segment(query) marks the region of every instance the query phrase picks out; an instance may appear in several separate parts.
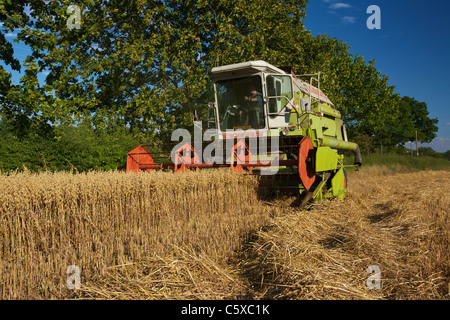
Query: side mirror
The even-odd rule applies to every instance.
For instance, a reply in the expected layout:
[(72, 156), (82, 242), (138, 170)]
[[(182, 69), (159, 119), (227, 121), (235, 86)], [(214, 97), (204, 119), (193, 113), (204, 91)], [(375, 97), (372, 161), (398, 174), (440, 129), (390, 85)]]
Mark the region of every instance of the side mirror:
[(302, 112), (309, 112), (311, 111), (310, 100), (309, 98), (301, 98), (300, 103)]

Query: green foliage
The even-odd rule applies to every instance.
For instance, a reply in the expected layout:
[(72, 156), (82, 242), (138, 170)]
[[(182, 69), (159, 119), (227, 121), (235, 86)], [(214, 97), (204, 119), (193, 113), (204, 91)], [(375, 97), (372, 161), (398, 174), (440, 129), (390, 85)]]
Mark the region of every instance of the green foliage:
[[(414, 128), (417, 132), (418, 141), (425, 143), (431, 142), (436, 136), (438, 119), (434, 118), (429, 118), (429, 114), (426, 103), (417, 101), (413, 98), (407, 97), (402, 97), (401, 101), (404, 105), (409, 107), (409, 110), (407, 107), (403, 112), (403, 119), (409, 117), (413, 124)], [(415, 140), (414, 134), (413, 136), (410, 140)]]
[[(107, 145), (99, 132), (105, 128), (129, 128), (142, 132), (152, 141), (168, 140), (173, 129), (192, 126), (192, 112), (213, 99), (213, 92), (208, 73), (213, 66), (260, 59), (279, 66), (291, 65), (298, 74), (323, 72), (321, 87), (340, 110), (349, 128), (366, 153), (372, 152), (380, 143), (387, 147), (414, 140), (417, 129), (420, 142), (429, 142), (435, 137), (437, 120), (429, 118), (426, 104), (407, 97), (401, 97), (393, 93), (394, 87), (388, 83), (389, 78), (376, 69), (374, 60), (367, 62), (360, 55), (352, 56), (346, 43), (325, 35), (314, 37), (304, 27), (302, 20), (306, 14), (307, 0), (193, 0), (181, 1), (169, 0), (99, 1), (79, 0), (76, 4), (82, 9), (81, 28), (69, 30), (66, 24), (70, 1), (13, 0), (0, 2), (0, 59), (14, 70), (22, 69), (24, 73), (19, 84), (13, 84), (9, 73), (0, 66), (0, 116), (14, 120), (18, 139), (24, 139), (20, 135), (30, 130), (43, 137), (43, 141), (33, 140), (44, 155), (52, 126), (64, 131), (60, 136), (72, 136), (71, 145), (80, 157), (73, 165), (84, 169), (89, 162), (95, 168), (111, 167), (100, 157), (118, 150), (96, 148), (89, 150), (75, 143), (78, 139), (87, 139), (92, 130), (79, 127), (72, 132), (69, 125), (76, 125), (82, 120), (95, 128), (98, 145)], [(16, 41), (28, 45), (32, 51), (22, 66), (14, 55), (13, 46), (5, 39), (5, 33), (20, 28)], [(62, 155), (57, 156), (49, 163), (63, 163), (67, 153), (61, 149)], [(48, 73), (44, 82), (37, 81), (44, 71)], [(90, 157), (94, 152), (100, 152), (97, 161)]]
[(52, 128), (52, 132), (45, 136), (32, 129), (18, 135), (13, 121), (0, 121), (0, 171), (21, 170), (25, 167), (32, 171), (47, 170), (51, 171), (66, 170), (74, 170), (81, 172), (92, 170), (112, 170), (125, 168), (127, 153), (144, 141), (138, 134), (132, 133), (126, 128), (113, 128), (96, 130), (89, 125), (81, 123), (78, 127), (65, 125)]
[(440, 153), (435, 151), (430, 147), (419, 147), (418, 150), (419, 155), (422, 156), (426, 156), (438, 158), (445, 158), (444, 153)]
[(373, 165), (392, 167), (396, 166), (400, 166), (406, 168), (410, 171), (427, 170), (450, 170), (450, 161), (446, 160), (441, 157), (423, 156), (418, 157), (414, 156), (407, 155), (393, 154), (372, 154), (364, 157), (364, 166), (375, 166)]
[(357, 131), (349, 131), (348, 133), (349, 141), (351, 141), (357, 143), (360, 149), (361, 153), (361, 154), (366, 155), (371, 153), (374, 152), (374, 146), (373, 139), (370, 135), (366, 134), (362, 134)]
[(139, 144), (139, 140), (125, 129), (95, 130), (91, 127), (87, 125), (81, 125), (80, 127), (64, 126), (58, 129), (55, 145), (57, 149), (57, 158), (64, 159), (67, 165), (74, 166), (78, 171), (97, 170), (103, 170), (124, 169), (126, 162), (126, 154), (133, 149)]
[(447, 150), (444, 154), (443, 152), (443, 157), (448, 160), (450, 161), (450, 150)]
[[(83, 9), (81, 29), (69, 30), (66, 25), (68, 2), (50, 2), (44, 5), (41, 1), (30, 1), (33, 20), (24, 13), (24, 2), (12, 1), (16, 6), (8, 6), (1, 12), (9, 16), (2, 16), (2, 20), (8, 20), (8, 28), (24, 25), (17, 39), (30, 46), (33, 52), (25, 62), (26, 73), (20, 86), (9, 92), (9, 101), (29, 116), (66, 123), (89, 116), (96, 127), (109, 123), (152, 131), (154, 135), (167, 133), (178, 127), (184, 127), (192, 122), (191, 114), (196, 105), (208, 102), (203, 99), (211, 89), (207, 72), (215, 65), (262, 58), (272, 61), (285, 61), (289, 55), (301, 53), (301, 43), (291, 36), (295, 33), (302, 33), (303, 26), (300, 18), (305, 16), (306, 0), (292, 0), (281, 3), (275, 0), (261, 1), (257, 0), (239, 1), (231, 0), (161, 1), (95, 1), (81, 0), (76, 3)], [(49, 72), (44, 85), (37, 82), (37, 74), (45, 69)], [(11, 16), (16, 17), (13, 23)]]

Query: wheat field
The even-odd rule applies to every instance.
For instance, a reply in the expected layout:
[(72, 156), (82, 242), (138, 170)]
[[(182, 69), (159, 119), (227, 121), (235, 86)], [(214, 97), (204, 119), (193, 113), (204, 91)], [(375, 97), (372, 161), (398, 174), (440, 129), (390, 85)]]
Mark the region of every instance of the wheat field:
[[(0, 175), (0, 298), (5, 299), (449, 299), (450, 258), (449, 237), (450, 224), (448, 216), (450, 171), (403, 172), (381, 167), (369, 167), (349, 174), (349, 190), (345, 200), (321, 202), (309, 210), (293, 210), (290, 206), (291, 198), (267, 199), (260, 196), (258, 177), (231, 173), (227, 170), (207, 170), (185, 173), (158, 172), (131, 174), (120, 172), (92, 172), (84, 174), (60, 173), (16, 173)], [(366, 268), (374, 265), (380, 269), (381, 285), (375, 289), (368, 288), (366, 282), (370, 275)], [(74, 289), (68, 286), (69, 266), (79, 266), (80, 286)]]

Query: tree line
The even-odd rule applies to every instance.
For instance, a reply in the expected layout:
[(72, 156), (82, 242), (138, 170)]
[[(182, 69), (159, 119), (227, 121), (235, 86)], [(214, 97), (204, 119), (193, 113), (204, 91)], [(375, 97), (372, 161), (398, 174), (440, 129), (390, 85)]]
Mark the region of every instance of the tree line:
[[(123, 132), (139, 140), (166, 141), (174, 129), (192, 125), (192, 113), (214, 99), (208, 72), (215, 66), (253, 60), (263, 60), (278, 66), (292, 66), (297, 74), (322, 73), (321, 87), (340, 110), (348, 126), (351, 137), (389, 146), (394, 146), (414, 139), (417, 130), (419, 142), (429, 142), (437, 135), (437, 120), (429, 117), (426, 103), (394, 93), (394, 86), (388, 84), (389, 78), (375, 69), (375, 61), (366, 61), (361, 55), (352, 55), (346, 42), (324, 35), (312, 36), (302, 22), (307, 13), (307, 0), (183, 0), (133, 0), (79, 0), (76, 5), (80, 7), (80, 28), (68, 28), (67, 21), (71, 16), (67, 9), (72, 1), (0, 0), (0, 117), (19, 133), (32, 132), (54, 140), (60, 128), (79, 126), (81, 122), (94, 131), (124, 128)], [(30, 53), (21, 64), (13, 46), (6, 36), (9, 32), (18, 32), (15, 41), (30, 47)], [(23, 72), (19, 83), (13, 83), (9, 69)]]

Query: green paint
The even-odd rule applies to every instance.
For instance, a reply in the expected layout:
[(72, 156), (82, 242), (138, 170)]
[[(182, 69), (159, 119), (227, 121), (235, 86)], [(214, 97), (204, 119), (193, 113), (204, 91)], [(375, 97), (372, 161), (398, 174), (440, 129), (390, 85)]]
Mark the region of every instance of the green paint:
[[(341, 199), (345, 196), (346, 186), (346, 179), (343, 167), (343, 155), (338, 155), (338, 150), (349, 150), (355, 152), (355, 163), (360, 161), (359, 146), (354, 143), (345, 141), (341, 114), (322, 92), (320, 92), (321, 100), (318, 99), (319, 90), (315, 87), (311, 88), (310, 83), (283, 71), (263, 61), (254, 61), (214, 68), (210, 74), (215, 82), (216, 102), (216, 118), (223, 121), (216, 127), (233, 129), (240, 128), (246, 129), (250, 128), (258, 130), (270, 137), (279, 136), (292, 137), (290, 143), (299, 143), (304, 136), (308, 136), (314, 148), (311, 158), (305, 165), (313, 164), (316, 175), (316, 180), (312, 187), (313, 199), (319, 201), (336, 197)], [(257, 85), (265, 102), (262, 115), (265, 123), (252, 124), (248, 116), (240, 118), (235, 110), (245, 109), (245, 104), (240, 100), (243, 93), (248, 92), (246, 86), (250, 86), (250, 82)], [(300, 196), (305, 195), (306, 191), (300, 182), (299, 187)]]

